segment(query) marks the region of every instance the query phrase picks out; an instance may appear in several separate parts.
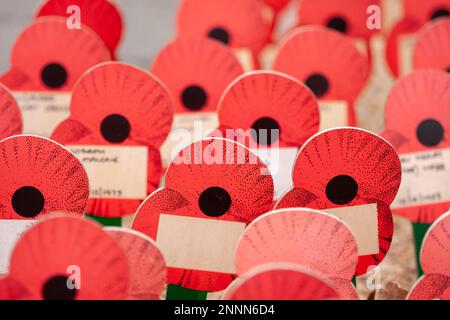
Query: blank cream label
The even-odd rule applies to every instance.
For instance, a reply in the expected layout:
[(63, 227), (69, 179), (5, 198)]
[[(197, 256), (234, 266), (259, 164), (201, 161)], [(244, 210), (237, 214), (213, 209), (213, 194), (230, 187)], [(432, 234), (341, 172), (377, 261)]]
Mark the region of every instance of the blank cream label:
[(417, 37), (413, 34), (408, 34), (400, 37), (398, 41), (399, 41), (398, 51), (399, 57), (398, 56), (399, 61), (398, 63), (399, 69), (399, 73), (401, 76), (409, 74), (413, 71), (414, 67), (413, 66), (413, 61), (414, 49), (417, 42)]
[(325, 211), (343, 220), (350, 228), (356, 240), (359, 254), (361, 256), (366, 255), (379, 254), (378, 224), (378, 219), (377, 204), (367, 204), (365, 205), (351, 206), (339, 208), (327, 209)]
[(160, 214), (159, 225), (157, 235), (157, 243), (165, 258), (169, 267), (234, 274), (235, 272), (235, 262), (234, 257), (237, 244), (246, 227), (244, 223), (190, 217), (186, 217), (174, 215)]
[(164, 167), (169, 166), (173, 159), (177, 156), (180, 151), (194, 142), (202, 139), (207, 136), (213, 131), (218, 128), (218, 116), (216, 112), (198, 112), (194, 113), (175, 114), (171, 132), (161, 148), (161, 154)]
[(430, 151), (400, 155), (402, 166), (402, 180), (400, 188), (396, 198), (392, 204), (392, 208), (403, 208), (413, 206), (429, 204), (450, 201), (450, 149), (440, 149), (442, 150)]
[(346, 126), (348, 125), (348, 106), (347, 102), (343, 101), (336, 101), (327, 100), (323, 101), (319, 101), (320, 117), (320, 130), (323, 130), (337, 127)]
[(53, 132), (62, 121), (69, 117), (70, 113), (70, 103), (71, 97), (70, 93), (28, 92), (15, 92), (14, 96), (17, 101), (22, 113), (23, 123), (23, 132), (26, 134), (31, 134), (46, 137), (50, 137)]
[(8, 273), (9, 269), (9, 265), (10, 257), (17, 241), (22, 235), (25, 232), (33, 225), (39, 221), (37, 220), (0, 220), (0, 275), (3, 274)]
[(295, 161), (297, 156), (298, 150), (297, 148), (278, 148), (266, 149), (262, 148), (260, 149), (252, 149), (253, 152), (258, 155), (261, 160), (267, 165), (272, 176), (274, 180), (275, 195), (274, 195), (275, 199), (279, 199), (282, 195), (293, 187), (292, 172)]
[(147, 195), (147, 167), (148, 151), (147, 147), (122, 146), (118, 147), (110, 146), (89, 146), (68, 146), (83, 165), (89, 178), (90, 196), (92, 198), (136, 199), (144, 199)]

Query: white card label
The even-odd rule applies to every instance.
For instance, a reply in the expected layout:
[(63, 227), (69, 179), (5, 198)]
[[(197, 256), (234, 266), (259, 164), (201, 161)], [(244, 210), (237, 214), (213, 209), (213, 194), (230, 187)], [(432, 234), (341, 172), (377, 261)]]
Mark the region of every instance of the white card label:
[(13, 93), (22, 113), (23, 123), (23, 132), (26, 134), (31, 134), (46, 137), (50, 137), (53, 132), (61, 122), (70, 116), (70, 107), (71, 93), (42, 92), (20, 92), (18, 91)]
[(322, 130), (339, 127), (346, 126), (348, 125), (348, 105), (346, 101), (337, 101), (325, 100), (323, 101), (319, 101), (320, 119), (320, 130)]
[(181, 150), (194, 142), (202, 139), (207, 136), (213, 131), (218, 128), (219, 123), (217, 112), (193, 112), (195, 113), (176, 114), (174, 117), (173, 124), (171, 132), (161, 148), (161, 153), (163, 165), (165, 167), (169, 166), (174, 158), (176, 157)]
[(148, 148), (140, 146), (93, 146), (84, 145), (80, 146), (67, 146), (83, 165), (87, 173), (89, 180), (90, 198), (96, 198), (133, 199), (145, 199), (147, 195), (147, 170)]
[(161, 249), (169, 267), (234, 274), (235, 272), (235, 251), (238, 242), (245, 229), (246, 225), (242, 223), (190, 217), (186, 217), (174, 215), (161, 214), (159, 220), (159, 224), (156, 241), (159, 248)]
[(267, 165), (272, 176), (274, 181), (274, 185), (275, 191), (274, 198), (279, 199), (282, 195), (293, 187), (292, 172), (295, 161), (297, 157), (298, 149), (296, 148), (261, 148), (259, 149), (251, 149), (254, 153), (258, 155), (261, 160)]
[(0, 275), (4, 274), (9, 272), (9, 267), (10, 257), (17, 241), (32, 225), (36, 224), (40, 220), (0, 220)]
[(413, 34), (408, 34), (400, 37), (398, 41), (399, 41), (398, 52), (399, 55), (398, 60), (399, 71), (400, 77), (411, 73), (414, 69), (413, 64), (414, 49), (417, 42), (417, 37)]
[(365, 205), (351, 206), (346, 207), (327, 209), (323, 210), (343, 220), (350, 228), (356, 240), (359, 254), (361, 256), (375, 254), (379, 254), (378, 224), (378, 219), (377, 204), (369, 204)]
[(401, 208), (450, 201), (450, 149), (440, 149), (442, 150), (429, 151), (400, 155), (402, 166), (402, 179), (400, 188), (396, 198), (391, 207), (394, 208)]

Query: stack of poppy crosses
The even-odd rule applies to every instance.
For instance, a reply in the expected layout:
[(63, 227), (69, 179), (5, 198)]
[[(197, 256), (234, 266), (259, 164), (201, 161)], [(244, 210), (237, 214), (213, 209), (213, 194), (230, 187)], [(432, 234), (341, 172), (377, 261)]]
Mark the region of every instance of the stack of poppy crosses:
[[(390, 30), (369, 28), (367, 12), (379, 7), (383, 1), (337, 0), (181, 0), (176, 15), (176, 32), (145, 70), (121, 61), (118, 52), (124, 33), (124, 16), (119, 7), (108, 0), (43, 0), (30, 24), (20, 34), (11, 50), (9, 67), (0, 78), (0, 299), (146, 299), (307, 300), (356, 300), (364, 297), (355, 280), (390, 262), (385, 257), (393, 253), (394, 216), (406, 217), (412, 225), (414, 241), (405, 240), (402, 246), (415, 246), (418, 278), (405, 299), (450, 299), (450, 232), (449, 154), (450, 106), (450, 0), (421, 1), (403, 0), (403, 16)], [(377, 134), (358, 127), (367, 110), (359, 101), (381, 59), (396, 80), (384, 105), (385, 129)], [(82, 29), (67, 28), (67, 7), (79, 6)], [(373, 45), (381, 41), (387, 47), (384, 55)], [(287, 17), (297, 16), (296, 23), (286, 28)]]

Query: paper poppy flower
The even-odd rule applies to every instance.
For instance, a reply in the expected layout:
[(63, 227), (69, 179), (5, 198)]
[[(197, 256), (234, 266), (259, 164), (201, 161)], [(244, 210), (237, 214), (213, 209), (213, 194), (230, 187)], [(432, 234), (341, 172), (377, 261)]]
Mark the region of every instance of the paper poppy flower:
[(408, 300), (450, 300), (450, 278), (443, 275), (437, 274), (423, 275), (414, 285), (410, 291), (407, 297)]
[(80, 11), (82, 24), (87, 26), (98, 34), (110, 51), (112, 56), (119, 45), (122, 35), (123, 24), (121, 14), (118, 7), (112, 2), (105, 0), (47, 0), (42, 4), (37, 13), (37, 17), (46, 16), (61, 16), (67, 18), (68, 14), (67, 10), (71, 6), (75, 5), (79, 7)]
[(191, 112), (196, 111), (215, 111), (220, 97), (228, 85), (237, 77), (244, 72), (238, 60), (230, 50), (222, 45), (207, 39), (179, 38), (167, 45), (158, 55), (153, 63), (151, 70), (169, 89), (175, 101), (175, 109), (177, 113)]
[(204, 0), (183, 0), (180, 5), (177, 17), (177, 25), (178, 35), (182, 37), (208, 37), (228, 45), (233, 48), (243, 49), (248, 49), (255, 54), (262, 50), (269, 39), (271, 28), (271, 21), (264, 16), (264, 2), (257, 0), (249, 0), (245, 1), (237, 0), (218, 0), (214, 1)]
[(353, 104), (364, 87), (369, 76), (369, 64), (367, 58), (359, 52), (352, 40), (337, 32), (320, 27), (301, 27), (290, 33), (281, 44), (274, 63), (273, 69), (290, 75), (305, 83), (314, 93), (319, 100), (336, 100), (345, 101), (348, 105), (348, 124), (355, 123)]
[(425, 1), (407, 0), (403, 0), (404, 12), (405, 16), (409, 17), (417, 21), (422, 24), (426, 23), (426, 22), (450, 15), (450, 0), (429, 0)]
[[(292, 263), (300, 265), (324, 276), (335, 286), (336, 291), (346, 299), (356, 298), (357, 294), (351, 282), (357, 264), (358, 254), (355, 238), (347, 225), (334, 216), (316, 210), (300, 209), (286, 209), (270, 212), (254, 220), (247, 228), (239, 242), (236, 251), (236, 267), (238, 275), (242, 275), (251, 270), (252, 268), (270, 263)], [(348, 290), (347, 287), (353, 287), (353, 290)]]
[(121, 228), (109, 227), (105, 229), (109, 235), (114, 238), (125, 253), (128, 259), (130, 274), (130, 286), (128, 295), (128, 299), (151, 300), (159, 300), (162, 293), (165, 289), (167, 274), (164, 258), (152, 239), (139, 232)]
[(295, 264), (267, 264), (253, 269), (237, 279), (228, 287), (224, 295), (223, 300), (339, 300), (339, 296), (330, 282), (323, 277), (310, 271), (307, 269)]
[(128, 264), (125, 254), (115, 240), (104, 231), (95, 223), (88, 220), (74, 217), (54, 217), (40, 222), (26, 232), (18, 242), (11, 256), (11, 264), (10, 277), (21, 284), (29, 293), (33, 299), (54, 300), (95, 300), (99, 299), (110, 300), (124, 299), (128, 291)]
[(204, 291), (219, 291), (225, 289), (234, 277), (234, 249), (237, 239), (248, 223), (271, 208), (273, 196), (273, 182), (266, 166), (245, 147), (233, 141), (219, 138), (210, 138), (195, 143), (182, 150), (168, 169), (165, 178), (165, 187), (151, 195), (137, 211), (132, 227), (156, 240), (166, 259), (168, 267), (168, 283), (181, 286), (185, 288)]
[[(420, 70), (401, 79), (392, 90), (388, 98), (385, 109), (386, 130), (381, 134), (393, 144), (402, 159), (404, 171), (402, 185), (398, 197), (392, 207), (395, 213), (406, 217), (415, 222), (430, 223), (449, 208), (450, 199), (446, 199), (445, 193), (448, 177), (445, 171), (433, 172), (424, 168), (431, 164), (435, 165), (448, 160), (438, 158), (445, 156), (450, 145), (448, 134), (450, 127), (450, 93), (448, 89), (450, 85), (450, 75), (445, 72), (437, 70)], [(419, 153), (425, 155), (433, 155), (432, 157), (417, 159)], [(429, 195), (434, 192), (441, 194), (438, 198)], [(436, 153), (442, 152), (443, 156), (438, 156)]]
[(88, 178), (82, 165), (69, 151), (60, 145), (50, 140), (34, 136), (24, 136), (10, 137), (0, 142), (0, 171), (3, 181), (0, 187), (0, 219), (37, 219), (54, 212), (65, 212), (81, 216), (85, 211), (88, 197)]
[(99, 63), (110, 60), (110, 54), (101, 40), (93, 31), (86, 27), (79, 30), (68, 30), (65, 18), (51, 17), (38, 19), (21, 33), (16, 41), (11, 54), (11, 69), (0, 78), (1, 82), (13, 90), (54, 91), (70, 91), (78, 79), (86, 70)]
[(321, 25), (340, 32), (351, 37), (368, 39), (374, 34), (374, 30), (367, 28), (367, 21), (368, 17), (367, 12), (368, 7), (373, 5), (380, 6), (380, 1), (375, 0), (348, 0), (344, 1), (336, 0), (301, 0), (298, 11), (299, 21), (301, 25)]
[(415, 69), (438, 69), (446, 71), (450, 73), (450, 18), (447, 18), (428, 24), (418, 36), (418, 40), (414, 52), (414, 65)]
[[(94, 67), (82, 77), (73, 91), (70, 117), (59, 125), (51, 137), (61, 143), (75, 148), (79, 154), (85, 158), (84, 165), (90, 163), (93, 167), (87, 171), (92, 173), (91, 182), (91, 196), (87, 212), (92, 215), (106, 217), (118, 217), (135, 212), (142, 200), (158, 186), (161, 172), (161, 163), (159, 148), (169, 133), (173, 115), (173, 107), (171, 98), (165, 87), (152, 75), (132, 66), (116, 62), (110, 62)], [(115, 178), (110, 175), (114, 172), (107, 171), (103, 162), (113, 163), (117, 162)], [(90, 160), (94, 153), (107, 155), (103, 158)], [(99, 146), (104, 151), (98, 151), (94, 146)], [(96, 150), (90, 151), (89, 146)], [(133, 181), (130, 177), (141, 182)]]
[(15, 135), (22, 133), (22, 116), (19, 108), (16, 101), (9, 90), (4, 86), (0, 83), (0, 124), (0, 140), (10, 136)]
[(388, 142), (376, 135), (360, 129), (352, 128), (340, 128), (322, 132), (312, 137), (300, 150), (293, 172), (294, 188), (285, 195), (277, 204), (277, 208), (296, 207), (306, 207), (328, 211), (339, 216), (343, 214), (342, 218), (350, 224), (358, 242), (358, 247), (360, 254), (356, 275), (361, 275), (367, 272), (368, 267), (379, 264), (388, 252), (391, 244), (393, 233), (393, 218), (389, 207), (396, 195), (400, 185), (401, 177), (401, 163), (395, 150)]

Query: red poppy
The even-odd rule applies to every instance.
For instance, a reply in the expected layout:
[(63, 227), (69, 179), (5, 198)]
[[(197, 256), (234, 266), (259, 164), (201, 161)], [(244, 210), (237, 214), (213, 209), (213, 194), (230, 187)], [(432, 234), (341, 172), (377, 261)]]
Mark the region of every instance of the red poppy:
[(37, 13), (37, 17), (46, 16), (61, 16), (67, 18), (68, 14), (67, 9), (74, 4), (80, 8), (81, 18), (82, 23), (92, 29), (104, 42), (110, 51), (112, 56), (117, 48), (122, 37), (123, 25), (121, 14), (118, 7), (112, 2), (104, 0), (48, 0), (42, 4)]
[(175, 109), (177, 113), (197, 111), (216, 111), (220, 96), (229, 84), (237, 77), (243, 73), (242, 67), (233, 53), (227, 48), (217, 42), (206, 39), (181, 38), (172, 42), (163, 49), (156, 58), (152, 65), (151, 70), (169, 89), (175, 100)]
[(237, 279), (228, 287), (224, 295), (223, 300), (339, 300), (339, 296), (331, 284), (327, 279), (304, 268), (298, 265), (292, 264), (267, 264), (253, 269)]
[[(389, 95), (385, 109), (386, 130), (381, 134), (393, 144), (399, 154), (405, 156), (412, 153), (442, 150), (450, 147), (448, 132), (450, 128), (450, 92), (448, 88), (450, 84), (450, 75), (444, 72), (436, 70), (421, 70), (402, 78), (395, 86)], [(395, 206), (394, 212), (410, 219), (415, 222), (430, 223), (449, 208), (449, 201), (439, 202), (435, 203), (403, 206)]]
[(294, 188), (283, 197), (278, 204), (278, 208), (295, 207), (306, 207), (323, 210), (375, 204), (377, 213), (378, 237), (379, 250), (377, 254), (365, 255), (360, 255), (355, 275), (361, 275), (367, 272), (367, 267), (379, 264), (388, 252), (392, 240), (393, 230), (393, 218), (389, 207), (396, 195), (400, 185), (401, 177), (401, 165), (397, 154), (390, 144), (376, 135), (360, 129), (352, 128), (339, 128), (319, 133), (313, 137), (300, 149), (293, 173)]
[(418, 40), (414, 52), (414, 65), (415, 69), (438, 69), (450, 72), (450, 17), (430, 24), (423, 28), (423, 31), (418, 36)]
[(368, 39), (374, 34), (374, 30), (368, 29), (367, 22), (368, 17), (367, 12), (368, 7), (373, 5), (380, 6), (380, 0), (348, 0), (344, 1), (338, 0), (301, 0), (299, 8), (299, 21), (301, 25), (321, 25), (348, 35), (352, 37)]
[(428, 0), (424, 1), (410, 0), (403, 0), (404, 12), (405, 16), (413, 19), (417, 21), (421, 24), (423, 24), (431, 20), (433, 20), (450, 15), (450, 0)]
[[(162, 84), (154, 77), (148, 73), (132, 66), (116, 62), (111, 62), (96, 66), (83, 76), (74, 89), (71, 104), (71, 114), (69, 118), (60, 124), (51, 137), (65, 145), (72, 145), (79, 146), (88, 145), (123, 147), (121, 146), (138, 147), (147, 147), (147, 194), (151, 193), (159, 184), (161, 169), (161, 163), (159, 148), (166, 138), (170, 130), (173, 114), (172, 101), (168, 92)], [(108, 198), (91, 196), (87, 212), (96, 216), (111, 217), (120, 217), (127, 214), (133, 214), (143, 199), (121, 199), (116, 197)]]
[[(325, 213), (309, 209), (286, 209), (270, 212), (253, 221), (247, 228), (238, 244), (236, 254), (236, 266), (238, 274), (242, 275), (255, 267), (271, 263), (294, 263), (310, 269), (323, 275), (334, 284), (342, 285), (342, 282), (346, 282), (351, 286), (350, 282), (355, 272), (358, 256), (357, 245), (354, 237), (348, 226), (335, 217)], [(341, 296), (345, 298), (355, 297), (355, 290), (352, 295)], [(337, 285), (337, 292), (341, 293)]]
[[(273, 197), (273, 182), (265, 165), (245, 147), (230, 140), (210, 138), (195, 143), (185, 148), (168, 168), (165, 178), (165, 187), (151, 195), (138, 210), (133, 223), (133, 228), (153, 238), (161, 248), (168, 265), (168, 283), (182, 286), (186, 288), (205, 291), (221, 291), (234, 279), (233, 272), (225, 271), (233, 263), (226, 259), (232, 258), (233, 248), (223, 243), (231, 244), (235, 239), (222, 230), (233, 230), (243, 228), (255, 218), (270, 209)], [(199, 235), (216, 236), (207, 225), (216, 230), (220, 239), (216, 251), (212, 249), (215, 243), (198, 243), (199, 236), (193, 233), (173, 234), (170, 228), (160, 228), (161, 219), (175, 221), (171, 226), (179, 228), (180, 223), (192, 223), (200, 226), (197, 230)], [(210, 246), (206, 253), (192, 261), (191, 253), (203, 245)], [(161, 245), (161, 240), (169, 238), (171, 244), (176, 244), (172, 251), (176, 252), (175, 256)], [(216, 258), (221, 259), (216, 255), (225, 255), (224, 262), (212, 259), (212, 255)], [(181, 262), (172, 263), (171, 259), (183, 258)], [(203, 267), (210, 263), (219, 265)], [(227, 268), (222, 267), (226, 262)]]
[(0, 78), (1, 82), (13, 90), (30, 90), (45, 91), (49, 90), (70, 91), (80, 76), (92, 66), (110, 59), (110, 54), (100, 38), (87, 27), (77, 30), (67, 29), (65, 18), (52, 17), (38, 19), (24, 30), (15, 42), (11, 57), (11, 69)]
[(0, 171), (3, 181), (0, 187), (0, 219), (37, 219), (54, 212), (65, 212), (81, 216), (85, 211), (88, 197), (88, 178), (82, 165), (69, 151), (60, 145), (50, 140), (35, 136), (23, 136), (10, 137), (0, 142)]
[(349, 124), (355, 123), (355, 117), (352, 105), (358, 97), (368, 79), (370, 70), (367, 58), (359, 52), (352, 40), (334, 31), (320, 27), (301, 27), (290, 33), (282, 43), (274, 63), (274, 69), (291, 75), (303, 82), (313, 91), (319, 100), (341, 100), (349, 103), (348, 118)]
[[(278, 72), (266, 71), (258, 71), (243, 75), (230, 84), (221, 99), (219, 106), (219, 113), (220, 129), (226, 138), (226, 129), (242, 129), (247, 133), (254, 130), (250, 137), (253, 141), (249, 145), (259, 146), (259, 130), (268, 130), (267, 137), (262, 145), (277, 143), (281, 147), (300, 147), (307, 139), (318, 131), (320, 122), (318, 105), (314, 95), (307, 87), (296, 79)], [(270, 134), (270, 130), (279, 130), (275, 136)]]
[(407, 297), (408, 300), (433, 300), (437, 299), (442, 300), (450, 300), (450, 278), (443, 275), (437, 274), (423, 275), (414, 285), (410, 291)]
[(191, 36), (200, 37), (208, 37), (229, 45), (230, 47), (240, 49), (244, 48), (250, 50), (255, 54), (262, 50), (269, 39), (270, 35), (272, 21), (264, 16), (264, 3), (259, 0), (217, 0), (213, 1), (205, 0), (183, 0), (180, 5), (177, 17), (177, 24), (178, 34), (182, 37)]
[(0, 124), (1, 122), (0, 131), (0, 140), (10, 136), (15, 135), (22, 133), (22, 116), (19, 108), (16, 101), (9, 90), (9, 89), (4, 86), (0, 82)]
[(11, 264), (10, 277), (21, 284), (34, 299), (50, 300), (54, 299), (71, 300), (78, 299), (82, 300), (103, 299), (107, 300), (124, 299), (128, 291), (128, 264), (125, 254), (115, 240), (104, 231), (97, 224), (86, 219), (71, 217), (55, 217), (41, 221), (25, 233), (17, 244), (11, 257)]
[(105, 229), (109, 235), (113, 237), (121, 247), (125, 253), (128, 259), (130, 271), (130, 286), (128, 295), (128, 299), (151, 300), (159, 300), (161, 295), (165, 288), (167, 275), (167, 270), (165, 264), (164, 257), (152, 239), (139, 232), (127, 229), (110, 227)]

